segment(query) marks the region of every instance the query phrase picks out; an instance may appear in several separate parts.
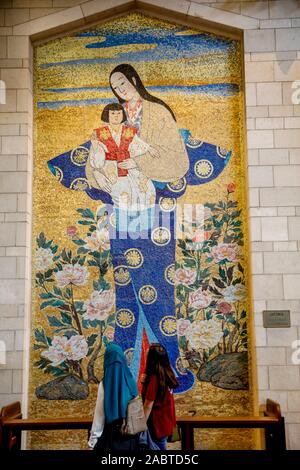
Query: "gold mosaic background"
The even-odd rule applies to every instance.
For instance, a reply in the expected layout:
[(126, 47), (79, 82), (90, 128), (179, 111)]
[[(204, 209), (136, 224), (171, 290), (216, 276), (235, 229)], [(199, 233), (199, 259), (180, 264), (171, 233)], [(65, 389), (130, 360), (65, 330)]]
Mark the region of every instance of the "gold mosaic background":
[[(43, 231), (48, 238), (67, 248), (75, 248), (66, 233), (67, 226), (74, 226), (78, 218), (77, 208), (88, 207), (95, 211), (100, 201), (93, 201), (83, 192), (69, 190), (54, 179), (47, 166), (48, 160), (88, 140), (93, 129), (98, 126), (103, 105), (99, 104), (58, 106), (53, 108), (37, 106), (40, 102), (47, 103), (65, 100), (84, 100), (113, 96), (111, 92), (90, 89), (74, 92), (70, 90), (58, 93), (50, 90), (83, 87), (107, 87), (109, 75), (114, 66), (127, 60), (118, 58), (118, 54), (155, 48), (154, 44), (130, 44), (103, 49), (90, 49), (83, 46), (95, 42), (95, 38), (71, 35), (36, 47), (34, 65), (34, 129), (33, 248), (33, 257), (36, 247), (36, 236)], [(215, 83), (233, 83), (239, 86), (239, 92), (229, 96), (216, 96), (204, 93), (193, 94), (168, 92), (152, 92), (170, 105), (176, 116), (178, 127), (189, 129), (194, 137), (232, 150), (232, 156), (228, 165), (218, 178), (206, 185), (189, 187), (180, 202), (215, 202), (224, 199), (226, 185), (234, 181), (236, 187), (235, 196), (243, 210), (243, 229), (245, 240), (244, 264), (247, 283), (248, 301), (247, 313), (251, 312), (249, 275), (249, 263), (247, 250), (248, 240), (244, 135), (244, 92), (241, 46), (238, 41), (233, 41), (230, 50), (173, 60), (138, 62), (130, 61), (142, 78), (145, 86), (210, 84)], [(215, 387), (207, 382), (198, 382), (190, 392), (176, 397), (177, 415), (185, 414), (191, 409), (200, 414), (221, 415), (249, 414), (254, 410), (254, 385), (252, 381), (252, 345), (249, 337), (250, 348), (249, 359), (250, 390), (226, 390)], [(35, 388), (53, 378), (34, 367), (33, 363), (39, 359), (39, 352), (32, 348), (29, 391), (29, 417), (45, 417), (84, 416), (93, 414), (98, 385), (90, 385), (90, 395), (86, 401), (55, 401), (36, 399)], [(254, 434), (246, 430), (214, 431), (210, 430), (197, 433), (197, 447), (207, 449), (248, 449), (254, 447)], [(65, 449), (86, 448), (86, 432), (60, 432), (31, 433), (28, 443), (31, 449), (61, 448)], [(104, 37), (108, 30), (139, 32), (141, 27), (174, 29), (176, 25), (137, 14), (131, 14), (126, 17), (115, 19), (99, 27)], [(32, 346), (34, 341), (34, 329), (41, 326), (50, 333), (45, 312), (39, 309), (40, 301), (35, 285), (35, 269), (33, 265), (32, 282)], [(45, 68), (41, 64), (88, 58), (103, 58), (115, 56), (115, 62), (83, 64), (79, 67), (66, 64)], [(86, 298), (91, 291), (91, 283), (87, 283), (86, 290), (81, 292)], [(191, 31), (184, 28), (182, 34), (199, 34), (199, 31)], [(251, 317), (247, 325), (251, 332)], [(51, 308), (46, 313), (51, 314)]]

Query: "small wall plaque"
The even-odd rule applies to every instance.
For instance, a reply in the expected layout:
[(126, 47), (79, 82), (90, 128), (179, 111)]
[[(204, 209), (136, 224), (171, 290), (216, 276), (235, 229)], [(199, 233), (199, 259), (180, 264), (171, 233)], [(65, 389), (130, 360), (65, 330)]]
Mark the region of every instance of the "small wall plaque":
[(288, 310), (266, 310), (264, 311), (263, 312), (263, 326), (266, 328), (287, 328), (291, 326), (290, 321), (290, 311)]

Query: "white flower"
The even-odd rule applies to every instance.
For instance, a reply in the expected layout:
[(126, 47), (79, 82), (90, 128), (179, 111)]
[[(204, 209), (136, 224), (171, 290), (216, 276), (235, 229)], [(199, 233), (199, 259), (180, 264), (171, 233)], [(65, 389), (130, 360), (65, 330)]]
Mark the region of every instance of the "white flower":
[(80, 286), (85, 284), (87, 280), (89, 274), (86, 268), (76, 263), (75, 265), (69, 264), (64, 265), (61, 271), (56, 272), (57, 283), (59, 287), (64, 287), (70, 284), (73, 284), (77, 286)]
[(186, 336), (190, 327), (191, 323), (188, 319), (184, 319), (182, 318), (177, 320), (177, 330), (178, 336)]
[(114, 305), (115, 301), (115, 293), (111, 290), (107, 290), (103, 291), (94, 291), (91, 296), (89, 300), (85, 302), (84, 307), (86, 311), (84, 318), (88, 320), (105, 320), (109, 316), (110, 312)]
[(109, 231), (107, 227), (101, 227), (100, 229), (96, 231), (100, 246), (103, 250), (109, 250), (110, 248), (110, 244)]
[(53, 366), (56, 366), (68, 359), (70, 360), (77, 361), (87, 356), (88, 350), (88, 345), (83, 335), (77, 335), (73, 336), (69, 339), (65, 336), (54, 336), (52, 342), (47, 351), (44, 351), (40, 354), (44, 357), (50, 360)]
[(182, 284), (187, 286), (193, 284), (195, 281), (197, 276), (197, 272), (196, 271), (189, 268), (180, 268), (175, 271), (175, 280), (176, 284)]
[(224, 298), (227, 302), (242, 301), (246, 298), (246, 289), (245, 285), (241, 284), (235, 284), (237, 285), (233, 285), (226, 287), (226, 288), (223, 292)]
[(98, 238), (97, 231), (93, 231), (91, 235), (88, 236), (84, 239), (85, 243), (84, 248), (85, 248), (91, 251), (98, 251), (100, 247), (100, 242)]
[(36, 268), (41, 271), (45, 271), (46, 270), (52, 265), (53, 261), (53, 254), (50, 248), (38, 248), (36, 251), (36, 256), (35, 260)]
[(189, 294), (189, 306), (193, 308), (198, 309), (205, 308), (209, 306), (212, 300), (208, 292), (204, 290), (203, 291), (201, 287), (195, 291)]
[(196, 350), (201, 349), (208, 349), (213, 347), (218, 344), (223, 335), (220, 323), (212, 319), (208, 320), (204, 320), (197, 322), (192, 323), (188, 330), (187, 338), (189, 341), (192, 348)]

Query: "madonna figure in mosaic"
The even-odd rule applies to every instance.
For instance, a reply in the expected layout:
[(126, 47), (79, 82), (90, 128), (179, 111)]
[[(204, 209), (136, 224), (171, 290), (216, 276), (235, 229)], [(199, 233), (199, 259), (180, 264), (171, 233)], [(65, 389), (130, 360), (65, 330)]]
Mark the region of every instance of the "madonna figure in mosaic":
[[(192, 137), (187, 129), (179, 129), (173, 112), (167, 104), (147, 91), (135, 69), (130, 64), (120, 64), (112, 70), (109, 79), (111, 89), (126, 115), (126, 120), (118, 133), (114, 133), (108, 123), (105, 128), (105, 132), (95, 129), (91, 140), (80, 146), (86, 156), (85, 165), (75, 165), (73, 149), (47, 162), (53, 174), (61, 173), (60, 183), (71, 189), (83, 189), (93, 199), (105, 203), (108, 223), (116, 293), (115, 334), (114, 341), (122, 346), (134, 376), (137, 380), (144, 366), (145, 352), (150, 342), (161, 343), (167, 350), (179, 384), (176, 393), (183, 393), (193, 386), (195, 379), (194, 374), (184, 367), (179, 354), (175, 304), (176, 209), (178, 198), (184, 194), (188, 185), (204, 184), (216, 178), (226, 166), (231, 154), (225, 150)], [(97, 151), (93, 142), (99, 144), (107, 159), (115, 160), (114, 182), (107, 173), (96, 168), (93, 162)], [(130, 154), (130, 143), (125, 139), (132, 139), (135, 134), (142, 145), (142, 150), (137, 157)], [(118, 194), (118, 204), (112, 193), (113, 184), (117, 183), (121, 189)], [(131, 190), (130, 181), (136, 181), (135, 191)], [(125, 153), (119, 158), (121, 146)], [(146, 193), (153, 197), (142, 197)]]

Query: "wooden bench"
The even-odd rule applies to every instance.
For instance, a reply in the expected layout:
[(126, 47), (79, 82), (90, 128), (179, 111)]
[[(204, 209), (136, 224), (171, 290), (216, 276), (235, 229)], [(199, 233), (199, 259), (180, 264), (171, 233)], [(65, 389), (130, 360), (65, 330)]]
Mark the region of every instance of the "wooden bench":
[[(194, 451), (194, 428), (259, 428), (265, 430), (266, 449), (273, 451), (283, 451), (286, 449), (284, 419), (281, 415), (280, 409), (280, 405), (271, 400), (267, 400), (264, 416), (234, 416), (230, 417), (226, 416), (221, 417), (209, 416), (182, 416), (177, 418), (177, 424), (181, 430), (182, 438), (182, 450), (187, 451)], [(87, 429), (89, 434), (92, 424), (92, 418), (54, 418), (22, 419), (21, 408), (19, 401), (12, 404), (2, 408), (0, 415), (0, 449), (8, 451), (16, 451), (20, 450), (21, 444), (21, 432), (31, 430), (53, 430), (76, 429)]]
[(230, 417), (224, 416), (220, 417), (210, 416), (183, 416), (177, 418), (177, 424), (181, 430), (182, 440), (182, 450), (187, 451), (194, 451), (194, 428), (213, 428), (217, 429), (232, 428), (240, 428), (265, 429), (265, 440), (266, 450), (275, 451), (280, 452), (286, 450), (286, 444), (284, 418), (281, 415), (280, 405), (272, 400), (267, 399), (264, 412), (264, 416), (234, 416)]

